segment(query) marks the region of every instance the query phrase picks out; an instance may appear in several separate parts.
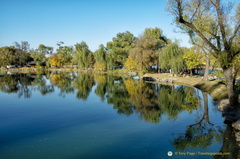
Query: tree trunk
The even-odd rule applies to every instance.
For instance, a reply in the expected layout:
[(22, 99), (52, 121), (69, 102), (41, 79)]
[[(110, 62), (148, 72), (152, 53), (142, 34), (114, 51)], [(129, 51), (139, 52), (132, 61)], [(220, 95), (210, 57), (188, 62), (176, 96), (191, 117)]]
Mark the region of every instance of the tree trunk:
[(190, 69), (190, 77), (192, 77), (193, 73), (192, 74), (192, 69)]
[(208, 124), (210, 123), (209, 115), (208, 106), (208, 94), (206, 92), (202, 92), (204, 101), (204, 117), (207, 125)]
[(206, 54), (206, 64), (205, 71), (203, 79), (203, 81), (207, 81), (208, 79), (209, 70), (210, 64), (210, 58), (208, 53), (204, 53)]
[(227, 89), (228, 93), (229, 102), (231, 106), (236, 106), (238, 105), (238, 101), (237, 97), (235, 93), (234, 84), (234, 80), (232, 71), (232, 67), (227, 67), (223, 68), (223, 69), (226, 80)]

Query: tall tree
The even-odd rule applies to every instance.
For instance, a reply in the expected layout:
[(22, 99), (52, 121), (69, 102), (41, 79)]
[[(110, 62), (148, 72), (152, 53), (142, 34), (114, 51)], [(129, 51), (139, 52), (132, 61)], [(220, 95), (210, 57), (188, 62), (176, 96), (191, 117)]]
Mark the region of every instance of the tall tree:
[(19, 43), (15, 41), (14, 44), (15, 48), (22, 51), (29, 52), (30, 50), (30, 44), (26, 41), (21, 41), (21, 43)]
[(95, 63), (94, 55), (90, 50), (90, 54), (89, 52), (87, 59), (88, 63), (88, 67), (93, 67)]
[(94, 55), (95, 61), (96, 59), (95, 68), (97, 70), (106, 70), (107, 68), (106, 53), (107, 55), (106, 47), (105, 49), (104, 45), (101, 44), (99, 47), (99, 49), (95, 51)]
[(110, 66), (110, 67), (114, 66), (118, 66), (122, 65), (122, 67), (125, 63), (127, 57), (128, 57), (130, 49), (133, 48), (134, 36), (133, 34), (128, 31), (125, 32), (116, 34), (118, 35), (112, 39), (112, 42), (108, 42), (107, 44), (108, 54), (108, 63)]
[(134, 60), (136, 65), (138, 66), (138, 70), (141, 72), (148, 69), (151, 66), (158, 63), (158, 60), (160, 48), (162, 48), (167, 42), (167, 40), (165, 36), (163, 36), (161, 29), (157, 28), (146, 28), (142, 36), (136, 39), (135, 42), (135, 46), (131, 51), (130, 58), (128, 61), (129, 63), (129, 60)]
[(171, 68), (172, 72), (173, 73), (177, 73), (185, 67), (183, 58), (184, 50), (184, 49), (180, 47), (178, 43), (177, 42), (171, 43), (170, 42), (161, 50), (160, 57), (160, 65), (162, 69), (167, 69)]
[(239, 42), (237, 37), (239, 36), (240, 22), (240, 2), (236, 8), (235, 15), (232, 10), (234, 4), (227, 0), (223, 1), (219, 0), (168, 0), (167, 10), (175, 16), (176, 22), (181, 29), (183, 25), (191, 29), (192, 33), (197, 35), (203, 40), (205, 44), (213, 50), (212, 53), (219, 62), (223, 70), (225, 75), (228, 92), (229, 100), (230, 104), (234, 106), (238, 105), (237, 97), (235, 93), (234, 82), (233, 66), (233, 62), (237, 55), (240, 54), (240, 48), (236, 47)]
[(51, 54), (53, 51), (53, 47), (46, 46), (42, 44), (40, 44), (38, 48), (31, 54), (31, 56), (34, 60), (35, 61), (37, 62), (37, 66), (40, 66), (41, 63), (46, 62), (46, 56), (47, 54)]
[(57, 49), (57, 56), (60, 63), (60, 66), (67, 65), (65, 64), (70, 64), (72, 60), (73, 47), (71, 46), (63, 46), (61, 45), (65, 43), (61, 41), (62, 42), (59, 42), (56, 44), (60, 47)]
[(76, 52), (74, 53), (73, 58), (74, 62), (77, 64), (80, 69), (84, 69), (88, 67), (89, 65), (88, 57), (91, 52), (89, 49), (88, 44), (87, 46), (86, 42), (83, 41), (80, 43), (75, 44), (75, 48)]
[(25, 65), (27, 62), (32, 61), (32, 59), (30, 55), (31, 55), (30, 52), (30, 44), (26, 41), (21, 41), (21, 43), (19, 43), (15, 41), (14, 44), (14, 45), (17, 50), (17, 57), (18, 59), (17, 64), (21, 66)]

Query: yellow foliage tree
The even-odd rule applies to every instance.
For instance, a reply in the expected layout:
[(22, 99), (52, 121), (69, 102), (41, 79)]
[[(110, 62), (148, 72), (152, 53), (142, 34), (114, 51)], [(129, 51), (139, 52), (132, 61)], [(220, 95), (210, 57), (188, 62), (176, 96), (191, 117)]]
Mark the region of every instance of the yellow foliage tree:
[(125, 66), (126, 69), (132, 71), (137, 70), (137, 64), (135, 60), (134, 62), (134, 59), (130, 56), (129, 56), (126, 61)]
[(105, 62), (96, 62), (94, 65), (94, 69), (97, 70), (101, 71), (105, 71), (107, 66)]
[(50, 61), (50, 65), (53, 66), (60, 66), (61, 64), (61, 62), (57, 54), (52, 54), (50, 58), (49, 57)]
[[(196, 67), (199, 63), (199, 54), (192, 49), (187, 50), (184, 54), (183, 57), (183, 58), (189, 70), (190, 68), (190, 70)], [(192, 76), (192, 72), (191, 70), (191, 74)]]

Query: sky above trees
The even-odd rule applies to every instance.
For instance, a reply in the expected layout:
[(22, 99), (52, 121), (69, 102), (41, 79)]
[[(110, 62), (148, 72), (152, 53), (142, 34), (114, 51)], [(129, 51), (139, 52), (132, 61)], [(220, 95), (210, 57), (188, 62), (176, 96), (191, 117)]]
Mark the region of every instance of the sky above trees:
[(0, 19), (1, 23), (0, 28), (0, 47), (13, 45), (13, 41), (28, 41), (31, 46), (29, 47), (36, 49), (40, 43), (41, 44), (57, 48), (57, 42), (64, 41), (65, 45), (73, 45), (84, 40), (88, 45), (90, 50), (93, 51), (97, 50), (100, 44), (106, 45), (107, 42), (112, 41), (112, 38), (116, 36), (117, 33), (122, 32), (129, 31), (137, 37), (143, 34), (144, 28), (153, 28), (157, 27), (162, 29), (164, 35), (171, 39), (181, 39), (181, 46), (189, 46), (188, 41), (188, 36), (183, 34), (174, 32), (175, 26), (171, 24), (173, 19), (171, 15), (165, 11), (166, 4), (166, 0), (100, 0), (43, 0), (39, 1), (33, 0), (1, 0), (0, 3), (1, 8), (0, 13)]

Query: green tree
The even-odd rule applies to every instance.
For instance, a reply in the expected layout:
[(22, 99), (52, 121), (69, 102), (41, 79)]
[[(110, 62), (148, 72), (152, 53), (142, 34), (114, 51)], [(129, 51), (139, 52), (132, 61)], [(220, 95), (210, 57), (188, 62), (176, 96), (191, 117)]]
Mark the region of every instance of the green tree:
[(11, 65), (16, 64), (18, 60), (17, 57), (17, 49), (15, 47), (11, 46), (9, 47), (8, 46), (0, 48), (0, 66), (2, 66), (6, 67), (7, 65)]
[(95, 61), (96, 59), (95, 68), (97, 70), (101, 70), (105, 71), (107, 68), (106, 53), (107, 55), (106, 47), (105, 49), (104, 45), (101, 44), (99, 47), (99, 49), (95, 51), (94, 55)]
[(86, 42), (83, 41), (80, 43), (75, 44), (75, 51), (76, 51), (73, 55), (73, 59), (74, 63), (76, 63), (80, 69), (84, 69), (88, 67), (89, 66), (89, 62), (88, 59), (89, 55), (91, 52), (89, 49), (88, 44), (87, 46)]
[(146, 70), (151, 66), (158, 63), (159, 54), (160, 48), (162, 48), (167, 42), (167, 40), (165, 36), (163, 36), (162, 31), (158, 28), (146, 28), (142, 36), (141, 37), (136, 39), (135, 42), (135, 47), (131, 50), (131, 54), (129, 55), (135, 62), (135, 64), (140, 72), (142, 72)]
[(112, 42), (108, 42), (107, 45), (108, 52), (107, 56), (108, 62), (109, 67), (116, 66), (123, 66), (125, 63), (127, 57), (128, 57), (130, 49), (134, 48), (133, 47), (134, 37), (134, 35), (132, 34), (128, 31), (125, 32), (116, 34), (118, 35), (112, 39)]
[(57, 56), (61, 67), (62, 66), (71, 64), (72, 59), (73, 47), (71, 46), (63, 46), (61, 45), (65, 43), (64, 42), (60, 42), (56, 44), (60, 47), (57, 49)]
[(177, 73), (185, 67), (183, 58), (184, 50), (184, 49), (179, 46), (177, 42), (173, 42), (175, 43), (169, 43), (162, 49), (161, 49), (159, 61), (160, 65), (162, 69), (167, 69), (171, 68), (171, 69), (173, 73)]
[(31, 56), (34, 60), (35, 61), (37, 62), (37, 66), (39, 66), (42, 64), (40, 63), (46, 62), (47, 58), (46, 57), (47, 54), (52, 54), (53, 50), (53, 47), (46, 46), (42, 44), (40, 44), (38, 48), (34, 50), (32, 54), (31, 55)]
[(87, 58), (88, 62), (88, 67), (94, 67), (95, 62), (94, 55), (90, 50), (90, 53), (89, 53)]
[(25, 65), (28, 62), (33, 60), (30, 55), (31, 55), (30, 52), (30, 44), (26, 41), (21, 41), (21, 43), (19, 43), (15, 41), (14, 44), (14, 45), (17, 50), (17, 54), (16, 52), (17, 59), (18, 59), (16, 64), (20, 65), (21, 66)]
[(234, 8), (233, 4), (229, 1), (213, 0), (168, 0), (168, 4), (167, 9), (171, 14), (175, 16), (176, 21), (175, 21), (180, 28), (184, 26), (188, 27), (192, 34), (194, 34), (203, 40), (203, 41), (211, 50), (212, 55), (218, 60), (224, 72), (225, 77), (228, 91), (229, 101), (231, 105), (236, 106), (238, 105), (238, 102), (234, 86), (235, 77), (233, 73), (233, 62), (234, 60), (240, 52), (240, 48), (235, 46), (239, 43), (238, 39), (240, 26), (240, 4), (239, 2), (234, 14), (232, 10)]

